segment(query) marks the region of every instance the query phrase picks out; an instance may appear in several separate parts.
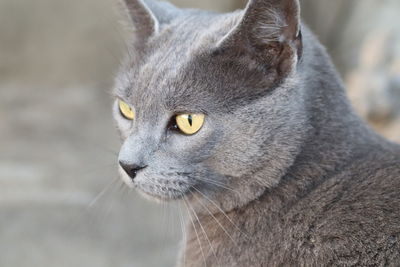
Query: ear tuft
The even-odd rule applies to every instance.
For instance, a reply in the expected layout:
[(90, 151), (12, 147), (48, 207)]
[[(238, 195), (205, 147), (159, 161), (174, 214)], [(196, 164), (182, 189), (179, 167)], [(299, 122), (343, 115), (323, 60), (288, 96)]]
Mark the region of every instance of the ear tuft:
[(146, 43), (150, 37), (158, 33), (162, 25), (169, 22), (178, 15), (179, 9), (170, 4), (166, 2), (162, 2), (150, 0), (123, 0), (124, 3), (134, 27), (135, 31), (136, 42), (135, 44), (138, 48), (142, 48)]
[(227, 49), (238, 49), (243, 53), (257, 53), (256, 57), (260, 57), (260, 60), (265, 60), (272, 68), (275, 64), (277, 68), (285, 66), (281, 71), (288, 71), (289, 61), (296, 62), (301, 57), (302, 49), (302, 44), (300, 26), (300, 7), (299, 0), (250, 0), (238, 25), (220, 41), (217, 47)]
[(143, 0), (124, 0), (125, 5), (127, 9), (130, 18), (131, 18), (135, 31), (136, 37), (141, 41), (146, 41), (152, 35), (158, 31), (158, 22), (154, 15), (144, 2)]

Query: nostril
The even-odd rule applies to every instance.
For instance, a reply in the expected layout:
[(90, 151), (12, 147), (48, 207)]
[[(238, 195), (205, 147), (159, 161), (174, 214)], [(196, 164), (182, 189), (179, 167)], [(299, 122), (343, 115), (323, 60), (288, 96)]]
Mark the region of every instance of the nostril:
[(122, 162), (120, 162), (120, 165), (124, 170), (131, 178), (132, 179), (134, 179), (139, 171), (147, 167), (148, 166), (144, 166), (133, 164), (129, 164)]

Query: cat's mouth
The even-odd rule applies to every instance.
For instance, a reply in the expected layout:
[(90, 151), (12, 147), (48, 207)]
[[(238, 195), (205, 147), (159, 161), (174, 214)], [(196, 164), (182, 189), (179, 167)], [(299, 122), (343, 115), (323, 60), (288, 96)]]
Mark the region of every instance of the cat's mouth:
[[(186, 178), (187, 173), (183, 173), (165, 174), (164, 172), (162, 176), (152, 173), (141, 173), (133, 179), (126, 174), (125, 172), (120, 170), (121, 177), (127, 186), (131, 188), (135, 188), (141, 195), (152, 200), (165, 201), (170, 201), (182, 199), (191, 193), (192, 184), (189, 183)], [(164, 178), (168, 176), (168, 179)]]
[(140, 180), (140, 179), (134, 181), (134, 186), (139, 192), (152, 199), (167, 201), (177, 200), (181, 199), (190, 194), (191, 190), (190, 191), (191, 185), (180, 179), (172, 180), (156, 179), (149, 178)]
[(169, 201), (178, 200), (183, 198), (189, 194), (190, 194), (190, 190), (183, 190), (181, 189), (179, 190), (175, 188), (171, 188), (166, 186), (142, 184), (143, 185), (137, 185), (135, 186), (137, 189), (144, 197), (149, 198), (152, 200), (165, 201)]

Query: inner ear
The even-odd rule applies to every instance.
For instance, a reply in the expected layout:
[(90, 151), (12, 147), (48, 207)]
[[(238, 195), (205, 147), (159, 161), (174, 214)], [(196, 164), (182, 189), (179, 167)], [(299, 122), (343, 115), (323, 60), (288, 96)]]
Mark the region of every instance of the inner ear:
[(148, 7), (143, 0), (124, 0), (124, 2), (130, 18), (131, 18), (135, 32), (136, 38), (142, 42), (145, 41), (152, 35), (158, 31), (158, 22), (155, 16)]
[(179, 15), (180, 10), (174, 6), (166, 2), (161, 2), (153, 0), (123, 0), (129, 16), (132, 22), (135, 33), (136, 40), (135, 44), (138, 48), (142, 48), (146, 43), (150, 37), (158, 33), (163, 24), (167, 24)]
[(291, 70), (302, 54), (302, 37), (300, 27), (300, 5), (298, 0), (250, 0), (241, 19), (235, 28), (217, 44), (219, 48), (231, 50), (235, 50), (238, 54), (245, 54), (253, 58), (261, 63), (274, 68), (283, 75), (291, 71)]

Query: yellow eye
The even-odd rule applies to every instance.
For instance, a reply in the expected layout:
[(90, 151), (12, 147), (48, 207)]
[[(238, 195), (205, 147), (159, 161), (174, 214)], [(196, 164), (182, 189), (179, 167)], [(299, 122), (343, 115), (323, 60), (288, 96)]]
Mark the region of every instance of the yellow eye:
[(125, 102), (121, 100), (120, 99), (118, 103), (121, 114), (127, 119), (130, 120), (134, 120), (135, 116), (135, 114), (131, 107)]
[(182, 114), (177, 116), (176, 117), (176, 123), (178, 127), (183, 133), (187, 135), (191, 135), (195, 134), (201, 129), (204, 124), (205, 119), (205, 115), (203, 114)]

